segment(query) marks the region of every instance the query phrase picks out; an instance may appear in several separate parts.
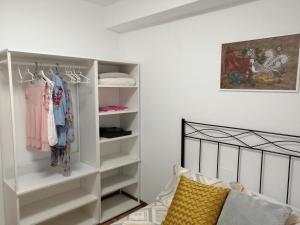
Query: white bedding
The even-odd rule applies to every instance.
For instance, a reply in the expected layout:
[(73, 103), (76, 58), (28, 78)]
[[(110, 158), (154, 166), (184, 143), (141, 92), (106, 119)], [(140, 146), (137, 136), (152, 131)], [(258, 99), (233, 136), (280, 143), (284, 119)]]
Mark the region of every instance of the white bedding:
[[(184, 168), (178, 166), (174, 166), (174, 175), (168, 183), (164, 189), (158, 196), (155, 202), (135, 212), (115, 223), (112, 225), (157, 225), (161, 224), (165, 217), (169, 208), (176, 190), (180, 176), (185, 176), (191, 179), (204, 184), (227, 188), (238, 190), (246, 194), (251, 195), (256, 195), (264, 199), (274, 203), (281, 204), (274, 200), (263, 195), (259, 195), (251, 192), (246, 189), (243, 185), (235, 183), (230, 183), (214, 178), (207, 177), (197, 173), (196, 174)], [(293, 211), (286, 225), (300, 225), (300, 210), (292, 207)]]
[(108, 73), (103, 73), (99, 74), (99, 78), (102, 78), (100, 79), (105, 78), (126, 78), (130, 77), (129, 74), (117, 72), (106, 72)]
[(100, 78), (99, 81), (99, 85), (119, 85), (130, 86), (134, 86), (136, 83), (135, 79), (127, 77), (127, 78), (125, 77), (121, 77), (123, 78)]

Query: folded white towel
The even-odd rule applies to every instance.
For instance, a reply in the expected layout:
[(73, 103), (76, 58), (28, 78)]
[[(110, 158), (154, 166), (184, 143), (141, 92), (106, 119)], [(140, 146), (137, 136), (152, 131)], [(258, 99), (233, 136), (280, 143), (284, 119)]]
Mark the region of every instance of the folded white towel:
[(135, 79), (131, 78), (127, 78), (129, 77), (125, 78), (100, 78), (99, 81), (99, 85), (119, 85), (130, 86), (134, 86), (136, 83)]
[(108, 73), (103, 73), (99, 75), (99, 78), (129, 78), (129, 74), (117, 72), (106, 72)]

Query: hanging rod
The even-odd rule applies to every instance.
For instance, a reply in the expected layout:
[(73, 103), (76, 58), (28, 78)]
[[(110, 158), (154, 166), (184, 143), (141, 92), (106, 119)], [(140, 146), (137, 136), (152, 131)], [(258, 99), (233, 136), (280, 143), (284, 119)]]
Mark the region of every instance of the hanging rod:
[[(41, 63), (37, 63), (40, 65), (44, 67), (58, 67), (80, 69), (86, 69), (89, 67), (85, 66), (74, 65), (58, 64)], [(36, 63), (34, 62), (30, 63), (32, 62), (25, 62), (16, 61), (12, 62), (13, 65), (26, 66), (36, 66)], [(7, 63), (7, 60), (2, 60), (1, 62), (0, 60), (0, 64)]]

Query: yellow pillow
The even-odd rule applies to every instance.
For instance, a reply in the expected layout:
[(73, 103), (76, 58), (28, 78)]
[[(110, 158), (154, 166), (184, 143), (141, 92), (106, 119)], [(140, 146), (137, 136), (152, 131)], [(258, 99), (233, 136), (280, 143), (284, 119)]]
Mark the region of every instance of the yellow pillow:
[(220, 188), (198, 183), (187, 178), (182, 176), (181, 178), (174, 197), (165, 219), (161, 225), (215, 225), (217, 222), (222, 209), (224, 203), (230, 190), (228, 189)]

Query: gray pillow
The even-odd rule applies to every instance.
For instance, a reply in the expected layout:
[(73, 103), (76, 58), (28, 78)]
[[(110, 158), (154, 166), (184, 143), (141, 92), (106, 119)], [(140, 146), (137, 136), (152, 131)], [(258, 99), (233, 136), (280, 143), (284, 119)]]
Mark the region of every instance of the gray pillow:
[(292, 212), (291, 208), (284, 206), (278, 205), (256, 197), (249, 196), (238, 191), (232, 190), (228, 196), (226, 200), (217, 224), (218, 225), (285, 225), (287, 220)]

